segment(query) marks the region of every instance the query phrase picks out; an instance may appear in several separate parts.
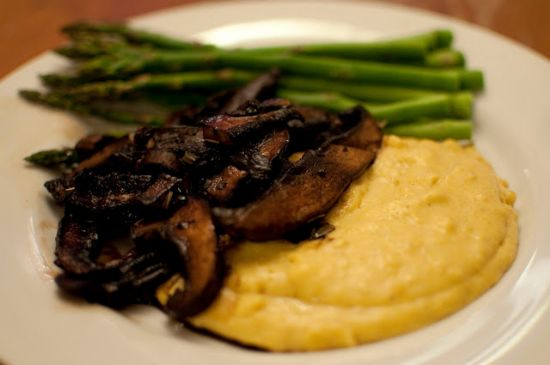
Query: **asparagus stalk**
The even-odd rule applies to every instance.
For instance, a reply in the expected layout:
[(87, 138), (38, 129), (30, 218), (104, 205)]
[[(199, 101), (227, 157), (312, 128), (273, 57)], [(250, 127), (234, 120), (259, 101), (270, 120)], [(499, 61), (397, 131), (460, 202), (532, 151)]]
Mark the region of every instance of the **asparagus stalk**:
[(83, 103), (71, 99), (69, 95), (62, 94), (58, 94), (54, 92), (44, 94), (33, 90), (20, 90), (19, 94), (24, 98), (29, 101), (55, 108), (74, 112), (79, 114), (93, 116), (110, 120), (117, 123), (133, 125), (140, 125), (159, 126), (163, 124), (164, 119), (154, 115), (146, 114), (135, 114), (99, 106), (89, 103)]
[(386, 122), (387, 125), (413, 121), (420, 118), (430, 117), (433, 118), (470, 118), (472, 113), (472, 95), (468, 93), (434, 95), (421, 98), (402, 101), (378, 105), (368, 104), (333, 93), (308, 93), (282, 89), (277, 93), (281, 97), (286, 98), (297, 104), (319, 107), (337, 112), (343, 111), (357, 105), (363, 105), (375, 118)]
[(463, 140), (467, 140), (471, 139), (473, 122), (470, 120), (442, 119), (438, 120), (425, 120), (417, 122), (386, 127), (383, 131), (387, 134), (392, 134), (400, 136), (431, 139), (436, 140), (452, 139)]
[(297, 46), (288, 46), (264, 47), (249, 49), (246, 51), (257, 53), (270, 53), (303, 55), (369, 60), (384, 61), (422, 61), (428, 52), (437, 48), (450, 46), (452, 39), (452, 33), (448, 30), (437, 30), (417, 35), (394, 39), (369, 42), (308, 44)]
[(85, 84), (81, 86), (58, 92), (61, 94), (67, 94), (71, 98), (82, 102), (101, 99), (104, 100), (116, 100), (128, 93), (146, 90), (189, 90), (214, 91), (230, 88), (241, 85), (253, 79), (257, 74), (242, 71), (230, 70), (225, 70), (216, 71), (202, 71), (173, 74), (143, 74), (131, 80), (125, 81), (119, 81), (117, 80)]
[[(447, 50), (443, 53), (439, 52), (429, 53), (442, 47), (448, 47), (452, 42), (453, 36), (451, 31), (444, 29), (422, 33), (417, 35), (377, 41), (348, 43), (331, 43), (311, 44), (300, 46), (263, 47), (248, 49), (246, 51), (258, 53), (280, 53), (322, 56), (341, 58), (351, 58), (389, 62), (403, 62), (407, 63), (413, 61), (417, 64), (432, 67), (441, 67), (460, 66), (463, 61), (460, 52)], [(121, 24), (93, 23), (81, 23), (70, 24), (62, 30), (76, 42), (72, 45), (59, 48), (57, 52), (71, 58), (88, 58), (111, 53), (125, 46), (130, 46), (129, 42), (135, 45), (153, 47), (160, 49), (180, 50), (203, 49), (218, 49), (214, 46), (187, 42), (153, 33), (136, 30)]]
[(74, 39), (78, 39), (81, 34), (91, 33), (115, 35), (122, 37), (128, 42), (162, 49), (177, 50), (182, 50), (199, 48), (211, 49), (215, 47), (208, 45), (202, 45), (195, 42), (184, 41), (159, 34), (142, 30), (134, 29), (124, 24), (104, 23), (96, 23), (78, 22), (66, 26), (62, 28), (62, 32)]
[[(202, 71), (168, 74), (152, 74), (142, 75), (127, 81), (109, 81), (86, 84), (70, 89), (71, 96), (83, 99), (95, 99), (104, 98), (113, 99), (122, 96), (127, 93), (145, 90), (187, 90), (191, 89), (208, 90), (215, 90), (243, 84), (253, 79), (258, 74), (249, 72), (225, 69), (220, 71)], [(418, 98), (428, 96), (441, 94), (441, 93), (419, 89), (414, 89), (391, 86), (350, 83), (301, 77), (283, 76), (279, 82), (280, 86), (287, 89), (318, 92), (328, 90), (353, 98), (364, 101), (377, 102), (387, 102)], [(66, 81), (67, 76), (52, 74), (41, 76), (49, 85), (53, 79), (55, 85), (72, 84)], [(61, 82), (57, 82), (58, 78), (61, 78)]]
[(124, 40), (101, 39), (91, 38), (72, 43), (72, 44), (60, 47), (54, 50), (57, 53), (70, 59), (88, 59), (104, 55), (113, 54), (111, 53), (121, 52), (130, 47)]
[(483, 77), (481, 72), (476, 70), (434, 70), (417, 67), (361, 61), (276, 54), (260, 54), (238, 51), (213, 51), (209, 52), (136, 52), (131, 54), (127, 53), (97, 58), (85, 64), (81, 70), (81, 76), (91, 78), (111, 78), (116, 79), (145, 72), (156, 73), (185, 71), (209, 68), (229, 67), (247, 70), (264, 70), (275, 67), (279, 68), (284, 74), (326, 78), (347, 81), (374, 83), (449, 91), (457, 91), (463, 88), (477, 90), (483, 87)]
[(425, 56), (421, 64), (428, 67), (438, 68), (459, 67), (464, 67), (465, 63), (465, 58), (463, 54), (459, 51), (452, 49), (444, 48), (446, 49), (438, 49), (425, 55)]
[(441, 92), (430, 91), (422, 89), (418, 89), (381, 85), (376, 85), (365, 83), (358, 83), (342, 82), (317, 78), (296, 77), (290, 76), (283, 76), (278, 84), (285, 89), (304, 91), (320, 92), (329, 90), (336, 93), (352, 98), (363, 101), (376, 102), (390, 102), (424, 97), (438, 94)]
[(45, 150), (34, 153), (24, 158), (28, 162), (34, 165), (49, 168), (55, 168), (63, 170), (70, 168), (70, 166), (78, 162), (79, 158), (74, 149), (57, 149)]

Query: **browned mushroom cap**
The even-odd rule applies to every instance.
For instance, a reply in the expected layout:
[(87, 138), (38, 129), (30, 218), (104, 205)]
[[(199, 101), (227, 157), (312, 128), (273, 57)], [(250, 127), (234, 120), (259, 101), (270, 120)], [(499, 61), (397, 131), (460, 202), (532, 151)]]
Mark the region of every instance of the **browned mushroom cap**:
[(115, 137), (98, 134), (90, 134), (80, 139), (76, 144), (74, 148), (79, 157), (83, 158), (87, 158), (101, 149), (107, 145), (115, 141)]
[(181, 172), (184, 166), (190, 166), (194, 168), (205, 168), (210, 169), (215, 167), (219, 154), (216, 146), (204, 140), (202, 128), (191, 126), (171, 126), (173, 127), (153, 128), (142, 128), (135, 132), (133, 139), (136, 145), (145, 149), (144, 153), (138, 163), (138, 169), (149, 168), (154, 168), (173, 173), (177, 173)]
[(260, 131), (264, 131), (270, 128), (276, 128), (279, 126), (284, 126), (287, 121), (294, 119), (301, 119), (301, 116), (291, 108), (280, 108), (275, 110), (253, 115), (242, 116), (222, 115), (217, 115), (203, 121), (204, 128), (203, 131), (205, 138), (217, 141), (225, 145), (233, 145), (242, 141), (246, 138)]
[(319, 152), (309, 151), (279, 180), (257, 200), (243, 207), (235, 209), (216, 209), (215, 213), (219, 221), (225, 228), (230, 235), (253, 240), (267, 240), (281, 238), (321, 215), (325, 214), (334, 204), (350, 183), (370, 165), (375, 158), (375, 154), (365, 150), (334, 144)]
[(288, 123), (291, 136), (291, 149), (304, 151), (305, 149), (317, 148), (335, 136), (341, 134), (343, 125), (342, 121), (334, 114), (318, 108), (303, 106), (294, 106), (294, 109), (302, 116), (302, 120), (294, 120)]
[(346, 123), (356, 125), (352, 129), (341, 138), (337, 139), (336, 143), (352, 147), (368, 150), (375, 154), (380, 147), (383, 134), (379, 125), (363, 107), (359, 106), (340, 114), (340, 118), (344, 119)]
[(121, 150), (126, 146), (130, 144), (130, 139), (126, 136), (119, 139), (109, 144), (102, 148), (97, 152), (92, 155), (88, 158), (80, 162), (73, 170), (71, 175), (73, 176), (82, 171), (94, 168), (103, 164), (107, 161), (116, 153)]
[(271, 70), (271, 71), (264, 73), (242, 87), (236, 90), (229, 100), (228, 99), (218, 112), (223, 113), (232, 113), (247, 103), (252, 100), (262, 100), (274, 97), (278, 79), (281, 74), (276, 70)]
[(114, 307), (121, 307), (129, 304), (150, 302), (153, 297), (156, 287), (176, 272), (173, 265), (163, 252), (155, 251), (141, 251), (135, 248), (129, 251), (120, 259), (112, 262), (98, 269), (94, 276), (75, 275), (69, 272), (65, 272), (57, 276), (55, 281), (62, 290), (69, 294), (83, 297), (89, 301), (102, 303)]
[(185, 289), (177, 289), (169, 298), (166, 304), (166, 311), (174, 318), (181, 320), (198, 313), (206, 308), (216, 297), (222, 282), (222, 276), (223, 261), (218, 252), (217, 237), (208, 204), (203, 200), (195, 198), (190, 198), (187, 203), (170, 218), (165, 229), (167, 240), (171, 242), (177, 247), (185, 269)]
[(334, 204), (350, 183), (374, 161), (382, 140), (382, 133), (378, 125), (363, 108), (355, 108), (342, 116), (345, 124), (357, 125), (339, 137), (338, 144), (333, 143), (318, 151), (309, 151), (257, 200), (243, 207), (235, 209), (215, 209), (215, 215), (230, 235), (255, 240), (265, 240), (282, 238), (296, 230), (301, 226), (326, 213)]
[(78, 219), (69, 213), (64, 216), (60, 221), (56, 238), (56, 246), (55, 251), (56, 259), (55, 263), (60, 267), (69, 273), (82, 275), (87, 274), (99, 268), (94, 259), (99, 250), (100, 244), (97, 226), (93, 221), (82, 219)]
[(289, 132), (285, 129), (271, 132), (259, 140), (245, 145), (236, 153), (230, 157), (232, 164), (228, 166), (219, 173), (206, 180), (204, 190), (209, 199), (221, 205), (234, 204), (241, 205), (257, 196), (266, 187), (267, 183), (275, 177), (279, 172), (286, 149), (289, 143)]
[(206, 180), (204, 188), (205, 192), (208, 196), (210, 198), (219, 203), (224, 203), (230, 200), (233, 196), (237, 188), (241, 183), (249, 174), (245, 171), (238, 168), (232, 165), (230, 165), (211, 178)]
[(156, 202), (166, 193), (176, 185), (181, 179), (165, 174), (161, 174), (156, 177), (149, 175), (142, 175), (112, 172), (108, 174), (97, 174), (85, 173), (80, 175), (75, 179), (75, 183), (72, 187), (73, 191), (66, 199), (66, 203), (90, 212), (99, 212), (106, 211), (121, 207), (133, 205), (150, 205)]
[(232, 162), (241, 168), (249, 172), (252, 178), (260, 180), (264, 180), (270, 178), (273, 174), (274, 167), (280, 162), (289, 143), (290, 138), (288, 130), (285, 129), (281, 130), (276, 130), (268, 134), (258, 142), (253, 143), (246, 146), (231, 158)]

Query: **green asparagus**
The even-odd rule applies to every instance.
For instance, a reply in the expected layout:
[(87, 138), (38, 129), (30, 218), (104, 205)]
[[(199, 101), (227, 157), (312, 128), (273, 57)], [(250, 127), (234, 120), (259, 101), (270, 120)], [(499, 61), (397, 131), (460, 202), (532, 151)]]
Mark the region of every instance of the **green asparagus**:
[(455, 94), (445, 94), (428, 96), (420, 98), (384, 104), (376, 105), (365, 103), (333, 93), (319, 93), (299, 92), (291, 90), (280, 89), (278, 93), (280, 97), (286, 98), (295, 103), (310, 106), (318, 107), (337, 112), (343, 111), (357, 105), (363, 105), (373, 116), (389, 125), (411, 121), (424, 117), (439, 118), (470, 118), (472, 114), (472, 95), (466, 92)]
[(46, 93), (42, 93), (31, 90), (20, 90), (19, 94), (24, 98), (32, 102), (55, 108), (74, 112), (79, 114), (93, 116), (106, 119), (117, 123), (133, 125), (140, 125), (159, 126), (164, 123), (164, 118), (160, 118), (156, 115), (131, 113), (112, 109), (108, 107), (98, 106), (91, 103), (83, 103), (71, 99), (69, 95), (63, 94), (59, 95), (54, 92)]
[(77, 38), (83, 33), (94, 33), (116, 35), (124, 38), (128, 42), (143, 45), (151, 46), (162, 49), (179, 50), (192, 49), (197, 47), (211, 49), (215, 46), (206, 45), (202, 45), (195, 42), (188, 42), (147, 31), (134, 29), (124, 24), (106, 23), (96, 23), (78, 22), (66, 26), (62, 28), (62, 32), (72, 38)]
[(62, 91), (59, 91), (59, 95), (66, 94), (74, 100), (83, 102), (95, 100), (115, 100), (126, 94), (144, 90), (161, 90), (165, 91), (174, 90), (192, 90), (207, 91), (211, 92), (234, 87), (239, 86), (253, 79), (257, 74), (247, 72), (232, 70), (222, 70), (218, 71), (202, 71), (174, 74), (163, 74), (159, 75), (151, 74), (143, 74), (131, 80), (123, 81), (118, 80), (84, 84), (84, 85)]
[[(82, 99), (115, 99), (126, 94), (142, 90), (206, 90), (213, 91), (243, 84), (253, 79), (258, 74), (249, 72), (225, 69), (220, 71), (199, 71), (183, 73), (163, 74), (145, 74), (126, 81), (117, 80), (92, 83), (85, 83), (80, 86), (70, 88), (69, 92), (72, 96)], [(374, 102), (390, 102), (441, 94), (440, 92), (390, 86), (341, 82), (301, 77), (283, 76), (279, 82), (280, 86), (287, 89), (318, 92), (329, 90), (358, 100)], [(69, 82), (65, 79), (58, 80), (59, 75), (42, 75), (44, 81), (60, 86), (70, 87), (73, 82)], [(80, 84), (75, 80), (76, 85)]]
[(79, 161), (79, 158), (75, 150), (66, 148), (67, 149), (57, 149), (45, 150), (37, 152), (25, 157), (25, 161), (37, 166), (60, 169), (61, 170), (66, 170)]
[(447, 30), (438, 30), (408, 37), (386, 40), (367, 42), (339, 43), (332, 43), (310, 44), (295, 46), (283, 46), (254, 48), (245, 50), (249, 52), (265, 54), (270, 53), (318, 56), (328, 57), (383, 61), (422, 61), (427, 53), (435, 49), (442, 47), (448, 47), (452, 41), (452, 33)]
[(156, 73), (175, 72), (228, 67), (246, 70), (253, 70), (262, 71), (270, 68), (277, 67), (286, 75), (295, 75), (334, 79), (344, 81), (350, 81), (393, 85), (449, 91), (457, 91), (463, 88), (478, 90), (483, 87), (483, 77), (481, 71), (456, 69), (452, 70), (435, 70), (418, 67), (350, 60), (310, 57), (279, 54), (257, 54), (239, 51), (182, 52), (141, 52), (137, 51), (132, 53), (115, 54), (94, 59), (84, 64), (80, 71), (81, 77), (94, 78), (107, 78), (118, 79), (141, 73)]
[[(159, 106), (168, 113), (184, 105), (204, 103), (208, 94), (244, 84), (266, 70), (276, 68), (281, 71), (278, 96), (290, 99), (294, 103), (315, 106), (334, 111), (341, 111), (359, 104), (365, 106), (374, 117), (384, 122), (386, 132), (402, 135), (433, 138), (466, 138), (471, 134), (472, 96), (470, 91), (483, 89), (483, 74), (477, 70), (464, 69), (464, 56), (457, 50), (450, 48), (453, 36), (449, 30), (439, 30), (402, 38), (362, 43), (329, 43), (299, 46), (285, 46), (227, 50), (180, 40), (118, 24), (97, 23), (75, 23), (63, 29), (74, 42), (56, 51), (68, 57), (85, 61), (76, 65), (74, 74), (49, 74), (40, 76), (44, 83), (53, 89), (49, 92), (21, 91), (21, 95), (30, 101), (83, 114), (101, 117), (121, 123), (132, 124), (161, 125), (165, 118), (147, 109), (138, 100)], [(138, 107), (127, 110), (115, 107), (125, 102)]]
[(441, 120), (424, 120), (417, 122), (386, 127), (383, 131), (387, 134), (392, 134), (400, 136), (431, 139), (436, 140), (452, 139), (463, 140), (467, 140), (471, 139), (472, 129), (473, 124), (471, 120), (440, 119)]
[[(455, 50), (438, 50), (451, 45), (453, 37), (451, 31), (443, 29), (405, 37), (375, 41), (347, 43), (326, 43), (291, 46), (263, 47), (243, 49), (243, 51), (258, 53), (276, 53), (306, 55), (323, 56), (339, 58), (351, 58), (387, 62), (406, 63), (413, 62), (418, 65), (423, 65), (431, 67), (449, 67), (462, 65), (463, 59), (461, 53)], [(80, 23), (68, 25), (63, 31), (74, 40), (72, 45), (59, 48), (57, 52), (71, 58), (88, 58), (111, 53), (125, 47), (133, 46), (175, 50), (220, 49), (212, 45), (206, 45), (178, 40), (149, 32), (139, 31), (120, 24), (94, 23)]]
[(400, 87), (396, 86), (376, 85), (365, 83), (360, 83), (340, 82), (336, 80), (329, 80), (317, 78), (296, 77), (290, 76), (283, 76), (278, 84), (282, 87), (288, 89), (306, 91), (320, 92), (329, 90), (351, 98), (363, 101), (378, 102), (390, 102), (423, 97), (440, 94), (441, 92), (418, 89)]

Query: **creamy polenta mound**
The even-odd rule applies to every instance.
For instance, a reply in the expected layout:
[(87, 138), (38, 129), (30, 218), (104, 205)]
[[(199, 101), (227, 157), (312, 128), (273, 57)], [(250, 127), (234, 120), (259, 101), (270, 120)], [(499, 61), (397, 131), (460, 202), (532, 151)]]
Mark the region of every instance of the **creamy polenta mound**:
[(227, 259), (230, 271), (220, 295), (210, 308), (190, 320), (193, 325), (241, 343), (275, 351), (307, 351), (352, 346), (404, 333), (436, 321), (460, 309), (479, 296), (498, 281), (514, 260), (517, 247), (517, 218), (513, 206), (515, 195), (473, 147), (462, 147), (452, 140), (441, 143), (426, 140), (406, 139), (390, 136), (385, 138), (384, 145), (373, 167), (354, 183), (327, 216), (336, 229), (324, 239), (293, 244), (282, 241), (263, 243), (245, 242), (229, 252)]

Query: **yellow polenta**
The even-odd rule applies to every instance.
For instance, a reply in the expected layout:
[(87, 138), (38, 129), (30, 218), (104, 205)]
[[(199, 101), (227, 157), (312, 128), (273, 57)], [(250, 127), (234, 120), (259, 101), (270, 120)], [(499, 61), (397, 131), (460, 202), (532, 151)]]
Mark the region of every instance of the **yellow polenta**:
[(327, 220), (337, 228), (323, 240), (304, 242), (296, 245), (285, 242), (244, 243), (229, 252), (227, 259), (230, 271), (221, 294), (210, 308), (190, 321), (194, 325), (242, 343), (277, 351), (296, 351), (346, 347), (381, 339), (415, 329), (448, 315), (469, 303), (497, 282), (513, 261), (517, 246), (517, 217), (512, 207), (515, 196), (473, 147), (462, 147), (454, 142), (437, 143), (425, 140), (403, 139), (391, 136), (386, 138), (375, 165), (353, 184), (329, 215)]

